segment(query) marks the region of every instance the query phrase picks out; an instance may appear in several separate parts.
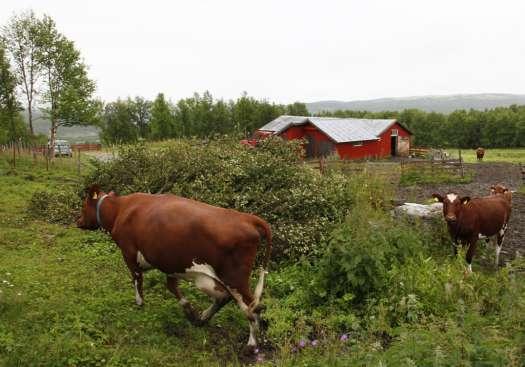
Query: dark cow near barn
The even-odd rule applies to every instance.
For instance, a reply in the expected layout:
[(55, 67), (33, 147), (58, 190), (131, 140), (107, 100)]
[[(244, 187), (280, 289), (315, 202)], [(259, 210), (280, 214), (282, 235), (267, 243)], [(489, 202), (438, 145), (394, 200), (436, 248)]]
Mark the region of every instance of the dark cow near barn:
[(431, 195), (443, 204), (443, 214), (447, 223), (448, 229), (453, 241), (454, 249), (454, 253), (457, 254), (457, 247), (460, 243), (468, 246), (466, 257), (468, 265), (469, 271), (472, 271), (472, 261), (477, 245), (478, 239), (496, 236), (497, 243), (496, 248), (496, 255), (495, 264), (499, 265), (499, 256), (510, 215), (510, 205), (506, 198), (501, 195), (497, 195), (479, 198), (461, 197), (456, 193), (450, 192), (443, 196), (439, 194)]
[(485, 152), (484, 148), (480, 147), (479, 146), (476, 150), (476, 156), (478, 161), (482, 161), (484, 156)]
[[(217, 207), (173, 195), (155, 195), (139, 193), (119, 196), (112, 192), (105, 194), (97, 185), (89, 187), (77, 224), (80, 228), (93, 230), (101, 228), (109, 232), (121, 251), (132, 276), (137, 304), (143, 305), (143, 270), (158, 269), (167, 275), (167, 287), (176, 296), (190, 322), (199, 325), (205, 323), (231, 299), (235, 300), (247, 318), (250, 326), (249, 349), (256, 348), (256, 334), (259, 324), (260, 302), (272, 241), (269, 225), (257, 216)], [(179, 290), (177, 282), (181, 279), (194, 282), (195, 286), (213, 299), (213, 304), (199, 315)], [(267, 245), (262, 269), (253, 296), (250, 290), (249, 281), (261, 237), (265, 237)]]

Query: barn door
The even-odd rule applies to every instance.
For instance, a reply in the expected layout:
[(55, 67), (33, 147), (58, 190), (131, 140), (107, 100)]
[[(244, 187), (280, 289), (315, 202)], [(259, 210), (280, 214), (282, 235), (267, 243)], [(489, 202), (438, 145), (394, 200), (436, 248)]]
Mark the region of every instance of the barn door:
[(310, 135), (306, 135), (307, 144), (306, 145), (306, 157), (308, 158), (312, 158), (316, 156), (316, 151), (315, 142), (314, 138)]
[(391, 156), (395, 157), (397, 154), (397, 136), (391, 136)]
[(335, 146), (333, 142), (329, 141), (320, 141), (319, 143), (318, 152), (318, 156), (321, 156), (326, 157), (330, 155), (334, 152), (335, 148)]

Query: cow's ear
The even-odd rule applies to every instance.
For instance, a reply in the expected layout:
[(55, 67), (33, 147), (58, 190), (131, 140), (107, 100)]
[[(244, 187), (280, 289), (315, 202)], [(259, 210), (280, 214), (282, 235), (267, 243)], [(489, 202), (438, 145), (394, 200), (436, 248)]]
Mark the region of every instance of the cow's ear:
[(461, 200), (462, 204), (466, 204), (472, 199), (468, 196), (464, 196), (466, 197), (462, 197)]
[(443, 198), (440, 194), (434, 193), (433, 192), (432, 197), (433, 199), (434, 197), (435, 201), (439, 202), (443, 202), (444, 199)]
[(88, 197), (89, 198), (94, 200), (98, 200), (101, 190), (99, 185), (94, 184), (89, 187), (87, 191)]
[(495, 187), (493, 184), (490, 188), (490, 190), (491, 194), (495, 194), (496, 190), (495, 191)]

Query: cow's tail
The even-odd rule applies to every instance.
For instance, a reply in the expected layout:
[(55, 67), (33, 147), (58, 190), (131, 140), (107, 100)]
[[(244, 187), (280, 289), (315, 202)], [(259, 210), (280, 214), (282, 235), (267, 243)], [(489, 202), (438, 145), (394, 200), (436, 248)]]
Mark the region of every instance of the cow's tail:
[(260, 234), (265, 237), (266, 243), (266, 249), (262, 267), (259, 272), (259, 278), (254, 291), (253, 295), (254, 299), (250, 306), (250, 310), (251, 310), (257, 314), (262, 310), (259, 306), (264, 286), (264, 279), (267, 272), (268, 265), (270, 258), (272, 250), (272, 235), (270, 227), (267, 222), (258, 217), (254, 216), (255, 220), (255, 224)]
[(269, 224), (265, 221), (258, 217), (254, 216), (255, 220), (255, 224), (262, 236), (264, 236), (266, 241), (266, 247), (265, 256), (263, 262), (263, 267), (265, 270), (268, 268), (268, 264), (271, 256), (272, 248), (272, 233)]

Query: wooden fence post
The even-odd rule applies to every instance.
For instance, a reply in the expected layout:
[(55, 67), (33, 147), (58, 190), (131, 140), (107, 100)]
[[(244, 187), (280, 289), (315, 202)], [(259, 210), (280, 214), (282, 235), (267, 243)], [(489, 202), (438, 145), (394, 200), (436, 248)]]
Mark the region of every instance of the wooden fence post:
[(81, 148), (77, 149), (77, 164), (78, 176), (82, 175), (81, 174), (81, 155), (80, 157), (81, 153), (80, 149)]
[(16, 147), (14, 142), (12, 143), (13, 153), (13, 170), (17, 169), (16, 168)]
[(459, 156), (460, 170), (461, 176), (463, 179), (464, 175), (464, 170), (463, 166), (462, 153), (460, 148), (459, 150)]

